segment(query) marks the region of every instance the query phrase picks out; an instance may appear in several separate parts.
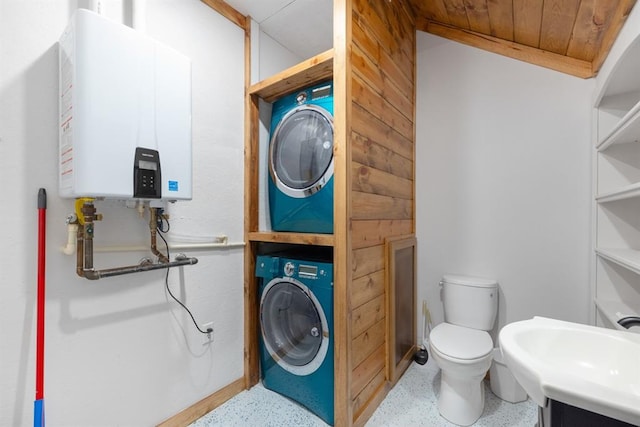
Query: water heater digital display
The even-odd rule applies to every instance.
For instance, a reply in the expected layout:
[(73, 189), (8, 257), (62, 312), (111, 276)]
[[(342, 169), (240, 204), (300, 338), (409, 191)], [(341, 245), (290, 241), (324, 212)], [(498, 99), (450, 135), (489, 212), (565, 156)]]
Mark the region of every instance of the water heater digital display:
[(156, 199), (161, 197), (161, 188), (159, 184), (162, 182), (159, 153), (155, 150), (151, 150), (138, 147), (136, 148), (134, 168), (133, 171), (134, 192), (133, 196), (137, 198), (152, 198)]
[(100, 197), (116, 199), (190, 200), (192, 196), (191, 99), (191, 61), (180, 53), (126, 26), (84, 9), (78, 9), (59, 41), (60, 78), (59, 95), (59, 192), (62, 197)]

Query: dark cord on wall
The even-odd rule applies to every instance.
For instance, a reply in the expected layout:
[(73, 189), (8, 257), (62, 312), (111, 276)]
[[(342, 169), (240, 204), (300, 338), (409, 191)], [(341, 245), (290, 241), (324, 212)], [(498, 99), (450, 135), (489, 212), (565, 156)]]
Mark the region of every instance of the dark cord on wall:
[[(207, 328), (207, 331), (200, 328), (191, 312), (172, 292), (169, 286), (168, 278), (169, 272), (167, 268), (165, 276), (165, 285), (166, 289), (169, 294), (189, 315), (194, 325), (199, 332), (206, 335), (214, 331), (212, 328)], [(169, 221), (164, 219), (160, 215), (159, 217), (158, 224), (156, 228), (159, 236), (165, 244), (166, 248), (166, 255), (169, 260), (170, 258), (170, 253), (168, 244), (162, 233), (168, 232), (170, 228)], [(166, 230), (163, 228), (162, 223), (166, 220), (167, 226)]]

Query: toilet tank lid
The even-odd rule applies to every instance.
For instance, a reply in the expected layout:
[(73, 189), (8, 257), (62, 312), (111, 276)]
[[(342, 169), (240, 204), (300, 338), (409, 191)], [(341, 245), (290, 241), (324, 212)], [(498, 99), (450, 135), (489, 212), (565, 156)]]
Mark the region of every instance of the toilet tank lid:
[(493, 288), (497, 286), (497, 281), (493, 279), (482, 278), (469, 276), (445, 274), (443, 277), (443, 282), (454, 284), (476, 287), (489, 288)]

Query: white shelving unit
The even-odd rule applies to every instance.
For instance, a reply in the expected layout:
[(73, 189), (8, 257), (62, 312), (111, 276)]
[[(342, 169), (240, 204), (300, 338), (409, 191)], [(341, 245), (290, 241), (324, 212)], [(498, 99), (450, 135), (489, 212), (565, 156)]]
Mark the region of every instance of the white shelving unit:
[[(625, 329), (616, 322), (625, 316), (640, 316), (640, 32), (636, 29), (636, 34), (626, 34), (627, 45), (619, 50), (617, 61), (598, 79), (602, 82), (597, 93), (594, 117), (596, 121), (594, 140), (595, 153), (594, 168), (594, 250), (595, 256), (593, 296), (596, 309), (596, 324), (610, 328)], [(640, 22), (637, 13), (635, 20)]]
[(640, 196), (640, 182), (634, 183), (627, 186), (616, 189), (596, 196), (596, 201), (599, 203), (604, 203), (627, 199), (635, 198)]
[(627, 330), (622, 326), (617, 323), (620, 319), (630, 316), (634, 316), (635, 311), (622, 302), (601, 299), (596, 301), (596, 305), (598, 309), (613, 328), (620, 330)]
[(640, 137), (640, 103), (636, 103), (633, 107), (614, 127), (598, 144), (597, 149), (602, 151), (614, 144), (622, 143), (637, 142)]
[(632, 249), (623, 249), (615, 248), (613, 249), (597, 248), (595, 250), (597, 255), (601, 258), (605, 259), (631, 271), (639, 275), (640, 275), (640, 251)]

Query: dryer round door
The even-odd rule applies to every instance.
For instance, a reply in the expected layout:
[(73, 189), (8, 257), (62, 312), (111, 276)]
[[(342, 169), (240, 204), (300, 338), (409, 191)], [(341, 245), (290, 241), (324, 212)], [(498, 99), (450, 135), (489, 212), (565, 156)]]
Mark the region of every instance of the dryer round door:
[(333, 117), (325, 108), (310, 104), (300, 106), (292, 110), (283, 117), (276, 127), (271, 138), (269, 154), (269, 170), (273, 181), (278, 189), (290, 197), (299, 198), (308, 197), (322, 189), (333, 175)]
[(326, 356), (329, 345), (329, 337), (328, 324), (323, 310), (317, 299), (307, 287), (295, 279), (285, 277), (272, 279), (263, 290), (260, 306), (260, 315), (263, 344), (273, 359), (284, 369), (293, 374), (301, 376), (308, 375), (316, 371), (320, 367)]

